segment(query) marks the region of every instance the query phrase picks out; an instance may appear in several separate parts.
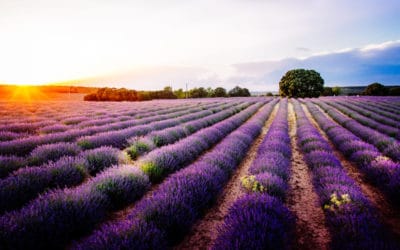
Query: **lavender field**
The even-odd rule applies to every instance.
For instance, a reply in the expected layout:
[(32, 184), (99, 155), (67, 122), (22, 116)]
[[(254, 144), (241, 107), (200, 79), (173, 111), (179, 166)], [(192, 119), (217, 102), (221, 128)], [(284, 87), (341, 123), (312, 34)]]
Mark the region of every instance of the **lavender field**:
[(329, 97), (306, 99), (250, 97), (246, 98), (220, 98), (131, 102), (36, 101), (28, 103), (0, 101), (0, 249), (348, 249), (400, 249), (400, 97)]

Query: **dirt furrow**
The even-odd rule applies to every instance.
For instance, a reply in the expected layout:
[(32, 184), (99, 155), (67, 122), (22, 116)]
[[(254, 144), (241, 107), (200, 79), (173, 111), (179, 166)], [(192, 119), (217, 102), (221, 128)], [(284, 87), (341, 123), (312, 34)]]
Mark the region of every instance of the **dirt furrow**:
[(208, 210), (203, 218), (195, 224), (191, 230), (181, 243), (173, 249), (210, 249), (218, 234), (218, 227), (222, 225), (225, 216), (228, 212), (228, 210), (235, 201), (244, 194), (243, 190), (241, 189), (240, 178), (248, 173), (248, 170), (256, 155), (258, 148), (267, 132), (277, 113), (279, 105), (279, 103), (275, 105), (275, 106), (270, 116), (265, 123), (259, 136), (255, 140), (248, 152), (246, 156), (237, 169), (218, 198), (214, 206)]
[(292, 103), (289, 102), (288, 108), (289, 133), (291, 140), (292, 154), (291, 173), (291, 177), (289, 181), (290, 189), (287, 204), (290, 210), (294, 213), (297, 218), (296, 227), (296, 245), (292, 248), (297, 249), (329, 249), (330, 238), (330, 234), (325, 225), (325, 218), (322, 210), (318, 202), (318, 197), (313, 188), (311, 180), (311, 175), (306, 164), (303, 159), (302, 153), (297, 145), (296, 124), (296, 118)]
[[(362, 193), (367, 197), (375, 208), (378, 215), (383, 223), (394, 233), (396, 238), (400, 240), (400, 214), (399, 209), (391, 205), (379, 189), (364, 180), (365, 178), (358, 168), (357, 165), (347, 160), (341, 152), (335, 148), (335, 145), (331, 142), (326, 134), (314, 119), (306, 106), (303, 103), (302, 105), (306, 115), (313, 124), (319, 131), (322, 136), (328, 141), (333, 150), (334, 155), (339, 159), (342, 165), (350, 177), (355, 180), (358, 185), (361, 189)], [(315, 105), (321, 112), (326, 113), (316, 105)], [(327, 118), (333, 120), (327, 116)]]

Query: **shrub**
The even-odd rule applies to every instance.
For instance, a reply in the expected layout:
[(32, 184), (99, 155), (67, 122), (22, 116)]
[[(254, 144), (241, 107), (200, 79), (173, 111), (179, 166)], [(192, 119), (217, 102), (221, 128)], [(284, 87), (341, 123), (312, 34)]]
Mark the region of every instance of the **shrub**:
[(57, 160), (63, 156), (73, 156), (77, 155), (80, 151), (80, 147), (77, 145), (73, 143), (60, 142), (58, 143), (41, 145), (37, 147), (30, 153), (29, 160), (28, 160), (30, 165), (37, 165), (48, 162), (49, 161), (53, 161)]
[(65, 157), (56, 162), (52, 162), (40, 167), (32, 167), (22, 168), (6, 178), (0, 181), (0, 200), (5, 202), (0, 203), (0, 212), (2, 212), (17, 208), (23, 205), (47, 189), (59, 187), (61, 188), (74, 186), (82, 182), (87, 175), (87, 173), (84, 167), (84, 162), (83, 158)]
[(295, 218), (291, 213), (279, 200), (267, 195), (251, 194), (243, 197), (236, 201), (230, 209), (224, 223), (224, 227), (219, 229), (221, 232), (212, 248), (214, 249), (265, 249), (288, 249), (294, 237), (294, 228)]
[(6, 177), (7, 175), (16, 170), (26, 165), (26, 161), (25, 158), (14, 156), (0, 156), (0, 178)]
[(118, 164), (120, 157), (120, 151), (117, 149), (110, 147), (105, 146), (98, 148), (94, 149), (85, 151), (80, 154), (86, 161), (86, 167), (91, 175), (94, 175), (105, 169), (117, 164)]

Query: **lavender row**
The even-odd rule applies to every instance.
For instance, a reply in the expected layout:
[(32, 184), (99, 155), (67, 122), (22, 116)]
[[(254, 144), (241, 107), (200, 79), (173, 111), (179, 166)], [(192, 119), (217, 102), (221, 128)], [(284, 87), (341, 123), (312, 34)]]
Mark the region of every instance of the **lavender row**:
[[(26, 119), (25, 123), (20, 119), (16, 119), (12, 120), (4, 117), (1, 121), (7, 121), (7, 123), (0, 126), (0, 131), (16, 131), (20, 132), (27, 131), (33, 133), (39, 128), (46, 126), (46, 123), (50, 125), (51, 124), (55, 124), (56, 120), (54, 116), (57, 114), (58, 110), (51, 110), (51, 116), (32, 119)], [(67, 113), (67, 117), (58, 119), (62, 124), (61, 125), (74, 125), (80, 123), (84, 120), (90, 122), (89, 118), (92, 118), (89, 109), (87, 112), (83, 112), (80, 116), (71, 116)], [(147, 108), (138, 112), (129, 112), (130, 116), (135, 116), (139, 115), (144, 116), (150, 116), (159, 115), (164, 113), (169, 110), (178, 108), (178, 110), (182, 108), (176, 107), (167, 107), (159, 109)], [(65, 111), (60, 111), (59, 114), (65, 114)], [(53, 120), (49, 124), (49, 117)], [(81, 107), (85, 109), (87, 107)], [(195, 105), (191, 105), (192, 107)]]
[(364, 126), (350, 118), (342, 114), (323, 102), (312, 100), (312, 102), (316, 104), (324, 110), (331, 118), (350, 131), (361, 138), (365, 141), (377, 147), (381, 152), (395, 161), (398, 162), (400, 161), (400, 145), (397, 141), (392, 138), (370, 128)]
[[(138, 119), (141, 119), (149, 117), (167, 114), (177, 111), (180, 111), (188, 109), (199, 108), (206, 109), (210, 109), (221, 106), (219, 103), (213, 104), (201, 105), (190, 104), (184, 107), (166, 108), (159, 110), (154, 110), (150, 112), (145, 110), (138, 112), (132, 112), (130, 116), (126, 117), (126, 116), (120, 117), (116, 116), (123, 119), (121, 122), (129, 123)], [(101, 119), (101, 123), (100, 121), (93, 120), (83, 116), (78, 117), (71, 118), (69, 119), (76, 120), (81, 120), (80, 124), (75, 124), (75, 128), (87, 128), (93, 126), (100, 126), (105, 125), (109, 126), (113, 123), (110, 118), (106, 119)], [(65, 123), (65, 119), (61, 122)], [(113, 114), (114, 117), (117, 114)], [(118, 120), (115, 122), (119, 122)]]
[[(183, 114), (176, 115), (171, 117), (167, 117), (170, 119), (162, 119), (155, 121), (155, 122), (127, 128), (115, 131), (109, 131), (101, 133), (95, 135), (80, 137), (77, 141), (78, 145), (85, 149), (95, 148), (102, 146), (111, 146), (116, 147), (121, 149), (126, 147), (128, 143), (128, 139), (132, 137), (139, 136), (143, 136), (155, 130), (159, 130), (178, 125), (178, 124), (192, 120), (201, 118), (212, 114), (212, 111), (208, 110), (202, 110), (201, 108), (199, 112), (194, 112), (197, 111), (193, 109), (184, 112)], [(244, 109), (251, 104), (245, 103), (241, 105)], [(222, 108), (225, 109), (226, 105)]]
[(272, 106), (268, 105), (247, 122), (229, 135), (210, 152), (206, 154), (196, 162), (171, 176), (164, 182), (147, 198), (139, 202), (125, 219), (104, 224), (89, 237), (74, 245), (72, 249), (164, 249), (180, 241), (190, 228), (200, 217), (205, 210), (211, 206), (234, 170), (238, 165), (245, 155), (255, 137), (259, 134), (264, 123), (272, 111)]
[(384, 103), (377, 101), (369, 99), (363, 100), (363, 101), (367, 103), (367, 104), (378, 108), (397, 115), (400, 115), (400, 110), (398, 108), (394, 107), (391, 105), (385, 105)]
[(395, 249), (394, 243), (387, 237), (387, 232), (376, 216), (374, 211), (368, 199), (364, 196), (354, 180), (350, 178), (344, 170), (339, 161), (333, 154), (328, 142), (323, 138), (315, 127), (310, 122), (298, 102), (294, 100), (293, 102), (295, 111), (297, 118), (297, 127), (298, 143), (304, 154), (305, 160), (312, 174), (313, 185), (319, 197), (319, 200), (325, 214), (326, 222), (330, 230), (332, 238), (331, 245), (333, 249)]
[[(74, 179), (73, 173), (68, 173), (64, 167), (57, 171), (57, 175), (52, 174), (57, 168), (52, 166), (54, 164), (45, 164), (44, 166), (38, 167), (33, 167), (22, 169), (0, 183), (0, 187), (3, 187), (3, 193), (0, 193), (0, 200), (4, 200), (8, 197), (11, 199), (10, 202), (4, 204), (4, 208), (0, 206), (0, 212), (16, 208), (24, 204), (41, 192), (48, 188), (68, 186), (74, 186), (82, 182), (83, 178), (75, 181), (68, 185), (52, 181), (62, 174), (65, 178), (69, 178), (68, 174)], [(69, 155), (77, 155), (79, 147), (70, 143), (58, 143), (56, 144), (52, 144), (40, 146), (31, 153), (30, 160), (33, 162), (43, 162), (46, 160), (56, 160), (62, 156)], [(104, 168), (100, 169), (92, 164), (87, 164), (87, 170), (93, 175)], [(100, 150), (90, 150), (81, 153), (87, 158)], [(116, 155), (117, 153), (110, 152), (109, 155)], [(28, 187), (32, 186), (35, 188), (29, 189)], [(93, 172), (93, 167), (97, 171)], [(100, 159), (104, 158), (103, 155)], [(113, 162), (114, 165), (117, 162)], [(56, 163), (55, 165), (61, 165)], [(62, 165), (63, 160), (61, 160)]]
[(138, 169), (129, 165), (124, 165), (113, 168), (111, 168), (77, 188), (51, 191), (41, 196), (24, 207), (20, 210), (7, 213), (0, 217), (0, 244), (3, 249), (30, 249), (33, 247), (36, 249), (59, 249), (64, 248), (67, 243), (73, 239), (89, 232), (100, 222), (106, 219), (110, 211), (117, 210), (138, 199), (148, 190), (150, 184), (147, 176)]
[(201, 111), (201, 108), (194, 108), (196, 109), (180, 111), (163, 115), (155, 116), (143, 119), (132, 121), (126, 122), (122, 122), (118, 124), (113, 124), (108, 126), (94, 127), (90, 127), (86, 129), (74, 129), (63, 132), (51, 134), (40, 136), (33, 136), (19, 139), (11, 141), (0, 142), (0, 155), (16, 155), (23, 156), (27, 154), (33, 150), (36, 146), (46, 144), (64, 141), (67, 142), (74, 141), (76, 138), (87, 135), (93, 135), (93, 134), (111, 130), (115, 130), (122, 129), (127, 127), (136, 126), (142, 124), (147, 124), (151, 122), (160, 121), (171, 118), (197, 111)]
[(19, 133), (35, 133), (37, 129), (41, 128), (41, 127), (55, 124), (55, 122), (51, 121), (40, 121), (42, 122), (32, 123), (14, 123), (0, 126), (0, 131), (4, 131)]
[(192, 121), (159, 131), (154, 131), (150, 133), (144, 137), (136, 138), (129, 140), (130, 145), (127, 152), (133, 160), (137, 158), (137, 157), (157, 148), (165, 145), (173, 143), (190, 135), (204, 128), (208, 127), (229, 117), (241, 111), (246, 107), (242, 105), (240, 106), (232, 107), (228, 109), (197, 120)]
[[(156, 183), (160, 181), (170, 174), (180, 169), (184, 166), (192, 162), (204, 152), (209, 149), (242, 124), (258, 110), (264, 103), (259, 103), (256, 104), (241, 112), (210, 127), (203, 129), (192, 135), (174, 144), (159, 148), (150, 152), (138, 163), (140, 167), (149, 177), (152, 182)], [(277, 99), (266, 104), (268, 108), (272, 110), (272, 107), (276, 104)]]
[[(371, 103), (359, 102), (351, 101), (352, 104), (361, 108), (365, 110), (368, 110), (366, 116), (368, 116), (368, 112), (373, 117), (377, 114), (386, 118), (388, 118), (392, 120), (397, 121), (397, 123), (393, 125), (395, 127), (399, 127), (398, 121), (399, 123), (400, 121), (400, 115), (395, 114), (391, 112), (388, 112), (374, 105), (369, 104)], [(373, 114), (372, 114), (369, 112), (373, 112)]]
[(90, 176), (94, 176), (101, 171), (118, 163), (122, 157), (119, 150), (108, 147), (103, 147), (86, 151), (76, 157), (66, 156), (55, 162), (50, 162), (39, 167), (28, 167), (20, 169), (4, 179), (0, 180), (0, 214), (4, 212), (19, 208), (45, 191), (51, 189), (77, 186)]
[(290, 160), (291, 156), (290, 139), (288, 132), (287, 109), (287, 98), (281, 101), (278, 113), (267, 134), (264, 138), (259, 148), (256, 156), (250, 167), (249, 172), (251, 175), (246, 176), (241, 179), (242, 185), (248, 193), (239, 199), (233, 204), (225, 218), (222, 226), (219, 230), (219, 234), (213, 246), (213, 249), (288, 249), (292, 244), (295, 220), (293, 215), (283, 203), (287, 194), (288, 186), (287, 182), (290, 174)]
[(12, 172), (22, 167), (29, 166), (39, 166), (44, 164), (50, 161), (55, 161), (59, 159), (64, 156), (76, 156), (81, 152), (81, 148), (75, 143), (62, 142), (51, 144), (46, 144), (37, 146), (27, 157), (7, 156), (0, 156), (0, 178), (5, 177)]
[(400, 129), (396, 128), (379, 123), (371, 119), (357, 113), (357, 112), (353, 111), (339, 103), (328, 101), (324, 103), (326, 103), (331, 106), (337, 109), (350, 117), (363, 125), (374, 129), (382, 133), (398, 139), (400, 139)]
[[(74, 178), (73, 173), (68, 173), (65, 168), (57, 168), (52, 164), (46, 164), (41, 167), (33, 167), (22, 169), (0, 183), (0, 187), (3, 187), (3, 195), (0, 194), (0, 200), (4, 200), (8, 197), (11, 199), (10, 202), (4, 204), (4, 207), (0, 207), (0, 211), (13, 209), (24, 204), (41, 192), (48, 188), (67, 186), (73, 186), (82, 182), (83, 178), (79, 180), (74, 180), (74, 182), (68, 185), (54, 181), (58, 175), (62, 175), (66, 178)], [(72, 147), (72, 145), (65, 143), (43, 145), (47, 148), (37, 152), (33, 151), (36, 157), (31, 159), (41, 158), (39, 159), (49, 159), (50, 156), (56, 159), (63, 155), (68, 155), (68, 148), (64, 150), (60, 150), (64, 146)], [(93, 175), (104, 168), (95, 167), (97, 166), (92, 163), (87, 166), (88, 171)], [(101, 151), (101, 147), (99, 150), (90, 150), (82, 153), (85, 157), (90, 159), (95, 157), (88, 158), (96, 152)], [(56, 169), (58, 169), (56, 175), (53, 174)], [(112, 155), (116, 155), (116, 153), (108, 153)], [(106, 157), (100, 155), (100, 159)], [(29, 190), (29, 186), (33, 186), (33, 188)], [(59, 163), (55, 163), (56, 166), (61, 164)], [(62, 165), (63, 160), (62, 158), (61, 163)], [(114, 164), (117, 162), (111, 162)]]
[[(63, 156), (75, 156), (82, 150), (78, 145), (73, 143), (59, 142), (59, 143), (39, 145), (32, 151), (28, 157), (4, 156), (0, 156), (0, 179), (6, 176), (13, 171), (19, 168), (23, 167), (27, 165), (38, 165), (43, 164), (49, 161), (53, 161), (57, 160)], [(188, 116), (192, 118), (197, 115), (203, 114), (207, 114), (212, 111), (206, 111), (198, 113)], [(245, 108), (247, 104), (243, 104), (235, 108), (238, 110)], [(224, 105), (221, 109), (227, 108)], [(215, 113), (218, 109), (214, 109)]]
[[(153, 113), (154, 111), (156, 115), (162, 115), (164, 111), (160, 110), (154, 110), (151, 112), (145, 110), (138, 112), (129, 115), (128, 117), (132, 116), (137, 119), (140, 119), (155, 115)], [(225, 102), (215, 102), (217, 103), (212, 103), (205, 105), (201, 105), (195, 104), (186, 106), (186, 109), (190, 109), (194, 107), (201, 107), (204, 109), (211, 109), (220, 107), (225, 105), (229, 105), (231, 103)], [(107, 124), (111, 122), (104, 119), (100, 119), (102, 120), (91, 120), (84, 123), (78, 125), (82, 128), (89, 126), (97, 126)], [(111, 119), (113, 118), (108, 118)]]
[(8, 141), (18, 139), (24, 137), (26, 137), (30, 134), (26, 133), (21, 133), (6, 131), (0, 131), (0, 142), (4, 141)]
[(394, 128), (399, 128), (400, 126), (400, 122), (399, 122), (400, 118), (397, 118), (398, 120), (386, 117), (386, 116), (381, 115), (379, 111), (371, 111), (368, 105), (364, 105), (358, 106), (361, 104), (353, 104), (352, 102), (338, 101), (336, 102), (338, 103), (366, 117), (366, 118), (371, 119), (377, 122), (390, 126)]
[[(77, 144), (60, 142), (60, 143), (49, 144), (41, 145), (37, 147), (30, 153), (28, 161), (28, 165), (36, 165), (45, 163), (50, 160), (56, 160), (66, 155), (75, 155), (82, 149)], [(227, 108), (223, 106), (219, 108), (214, 108), (209, 111), (207, 110), (183, 116), (176, 120), (177, 121), (189, 119), (194, 119), (212, 114), (212, 111), (217, 112), (218, 110)], [(157, 122), (152, 124), (156, 128), (158, 123), (167, 124), (164, 122)], [(136, 128), (143, 128), (143, 126), (139, 126)], [(95, 145), (98, 147), (106, 145)], [(127, 140), (122, 138), (121, 140)], [(115, 146), (114, 144), (110, 146)]]
[[(136, 169), (132, 166), (125, 170), (118, 168), (107, 170), (100, 175), (92, 179), (87, 183), (80, 187), (58, 191), (54, 191), (41, 196), (20, 210), (9, 213), (0, 218), (0, 245), (4, 245), (10, 248), (23, 248), (32, 244), (39, 247), (46, 248), (50, 248), (59, 247), (78, 235), (81, 235), (94, 228), (96, 224), (106, 219), (108, 213), (116, 208), (110, 205), (119, 201), (120, 207), (129, 203), (142, 196), (149, 186), (148, 177), (139, 170), (134, 170), (142, 176), (146, 176), (146, 189), (140, 188), (136, 191), (130, 186), (137, 187), (136, 182), (126, 188), (126, 181), (122, 182), (113, 178), (115, 170), (122, 175), (130, 169)], [(102, 183), (102, 196), (107, 195), (107, 203), (103, 205), (102, 201), (97, 198), (99, 190), (95, 192), (88, 192), (87, 189), (91, 190), (94, 188), (84, 188), (93, 185), (100, 182)], [(57, 194), (55, 199), (52, 198), (52, 192)], [(106, 178), (101, 176), (108, 176), (110, 172), (112, 177)], [(118, 196), (117, 198), (113, 198), (111, 203), (109, 196), (113, 197)], [(84, 210), (83, 214), (78, 213), (79, 210)], [(10, 227), (13, 223), (16, 226)], [(48, 203), (48, 199), (53, 202)], [(69, 209), (64, 210), (65, 206)]]
[(310, 102), (305, 102), (310, 112), (337, 148), (340, 151), (349, 159), (357, 164), (357, 165), (370, 181), (379, 187), (383, 192), (387, 194), (392, 201), (400, 204), (400, 164), (394, 162), (390, 159), (382, 155), (377, 148), (370, 144), (364, 142), (359, 138), (339, 125), (329, 119)]

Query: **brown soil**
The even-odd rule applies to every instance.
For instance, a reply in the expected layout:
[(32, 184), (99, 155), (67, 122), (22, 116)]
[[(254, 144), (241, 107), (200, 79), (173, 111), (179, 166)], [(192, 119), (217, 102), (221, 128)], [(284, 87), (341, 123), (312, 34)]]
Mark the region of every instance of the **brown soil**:
[(318, 197), (313, 188), (311, 181), (310, 173), (305, 162), (304, 162), (302, 154), (297, 145), (296, 126), (296, 118), (292, 103), (289, 103), (288, 108), (289, 134), (291, 138), (292, 156), (291, 179), (289, 180), (290, 190), (287, 203), (290, 210), (294, 213), (297, 218), (296, 227), (296, 245), (292, 248), (297, 249), (329, 249), (329, 244), (331, 240), (330, 234), (325, 225), (325, 218), (322, 210), (318, 203)]
[[(358, 185), (361, 189), (362, 193), (367, 197), (375, 208), (377, 213), (381, 220), (393, 233), (397, 239), (400, 239), (400, 212), (397, 208), (393, 206), (386, 200), (385, 196), (381, 193), (377, 187), (373, 186), (369, 183), (364, 181), (365, 177), (360, 171), (357, 166), (357, 165), (347, 160), (344, 156), (340, 151), (336, 150), (335, 146), (329, 139), (325, 132), (320, 128), (318, 124), (314, 119), (309, 111), (305, 105), (302, 105), (305, 112), (308, 118), (319, 131), (322, 136), (326, 139), (332, 148), (334, 154), (340, 161), (343, 167), (351, 178), (355, 180)], [(325, 112), (316, 105), (315, 105), (320, 111), (324, 113)], [(331, 118), (325, 115), (329, 119), (333, 121)]]
[(241, 188), (240, 181), (241, 177), (247, 174), (248, 170), (256, 155), (258, 148), (267, 132), (276, 115), (278, 108), (279, 102), (274, 108), (270, 116), (265, 123), (260, 135), (255, 140), (244, 159), (238, 167), (227, 184), (217, 200), (214, 206), (207, 211), (204, 217), (193, 226), (191, 230), (184, 239), (175, 249), (210, 249), (218, 234), (218, 228), (222, 225), (224, 218), (232, 204), (245, 193)]

